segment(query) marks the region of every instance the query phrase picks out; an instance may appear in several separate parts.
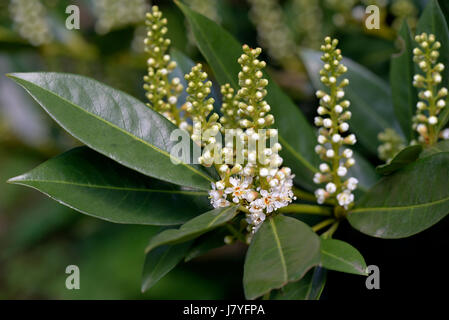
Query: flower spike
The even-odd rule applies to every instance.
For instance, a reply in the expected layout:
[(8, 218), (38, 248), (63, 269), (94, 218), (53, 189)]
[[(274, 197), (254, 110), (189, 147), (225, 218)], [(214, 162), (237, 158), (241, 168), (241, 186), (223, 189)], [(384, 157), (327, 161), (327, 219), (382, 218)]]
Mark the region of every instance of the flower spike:
[(349, 168), (355, 164), (352, 150), (348, 148), (344, 148), (344, 145), (353, 145), (357, 142), (354, 134), (347, 134), (349, 127), (347, 122), (351, 117), (351, 113), (348, 109), (350, 105), (349, 101), (343, 99), (345, 95), (343, 88), (348, 85), (349, 81), (345, 78), (339, 81), (339, 77), (343, 75), (348, 69), (341, 63), (342, 57), (340, 49), (337, 50), (338, 40), (327, 37), (325, 40), (325, 44), (320, 47), (323, 54), (322, 59), (325, 63), (323, 68), (320, 72), (321, 77), (321, 81), (328, 89), (329, 93), (321, 90), (317, 91), (316, 95), (320, 100), (320, 104), (317, 110), (318, 115), (315, 119), (315, 125), (319, 127), (318, 144), (315, 150), (323, 161), (319, 167), (319, 172), (314, 175), (314, 182), (317, 184), (325, 184), (324, 188), (320, 188), (316, 190), (315, 195), (319, 204), (332, 199), (336, 200), (339, 206), (347, 210), (354, 203), (354, 196), (352, 193), (357, 187), (358, 181), (355, 177), (346, 178)]

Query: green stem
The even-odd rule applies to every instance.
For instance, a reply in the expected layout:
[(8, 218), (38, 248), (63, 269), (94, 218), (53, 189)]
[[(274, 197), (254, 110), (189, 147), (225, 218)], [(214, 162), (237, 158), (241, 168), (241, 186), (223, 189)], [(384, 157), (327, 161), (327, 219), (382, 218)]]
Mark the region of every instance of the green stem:
[(315, 233), (316, 232), (320, 230), (333, 223), (334, 223), (335, 219), (331, 218), (332, 219), (327, 219), (319, 223), (312, 227), (312, 229)]
[(339, 221), (335, 221), (331, 227), (324, 233), (322, 235), (323, 238), (326, 239), (331, 238), (332, 236), (338, 228), (339, 224)]
[(316, 201), (316, 199), (315, 195), (302, 190), (294, 186), (293, 187), (292, 189), (295, 196), (299, 198), (297, 199), (314, 202)]
[(318, 215), (331, 216), (332, 214), (332, 208), (328, 207), (320, 206), (316, 205), (300, 204), (291, 204), (287, 206), (279, 209), (278, 208), (278, 212), (283, 213), (292, 213), (305, 214)]

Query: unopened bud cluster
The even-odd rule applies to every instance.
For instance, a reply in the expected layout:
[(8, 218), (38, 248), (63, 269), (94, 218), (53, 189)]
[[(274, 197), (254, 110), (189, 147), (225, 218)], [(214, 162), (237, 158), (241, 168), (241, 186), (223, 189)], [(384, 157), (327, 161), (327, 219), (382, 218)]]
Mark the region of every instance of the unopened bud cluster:
[(147, 66), (148, 64), (148, 73), (144, 78), (145, 83), (144, 88), (146, 91), (146, 96), (149, 102), (149, 106), (163, 115), (177, 126), (181, 126), (184, 121), (177, 106), (179, 96), (183, 90), (183, 86), (179, 78), (175, 77), (170, 79), (169, 75), (176, 67), (176, 62), (172, 60), (168, 53), (168, 49), (171, 43), (170, 39), (166, 38), (167, 28), (167, 19), (162, 16), (162, 13), (157, 6), (153, 6), (150, 12), (146, 14), (147, 35), (144, 41), (145, 51), (148, 55)]
[[(294, 176), (289, 168), (281, 167), (283, 160), (278, 154), (281, 148), (280, 144), (276, 142), (267, 147), (265, 142), (268, 138), (277, 139), (277, 130), (268, 128), (274, 123), (274, 117), (269, 113), (270, 107), (264, 99), (267, 93), (265, 88), (269, 82), (263, 78), (262, 70), (266, 63), (257, 59), (262, 49), (252, 49), (245, 45), (243, 49), (244, 53), (238, 60), (243, 70), (239, 74), (239, 84), (240, 88), (235, 96), (233, 89), (228, 85), (222, 86), (223, 100), (225, 104), (222, 108), (224, 115), (221, 121), (227, 129), (231, 129), (243, 146), (244, 160), (243, 164), (238, 163), (232, 166), (225, 164), (220, 165), (218, 169), (221, 179), (213, 184), (210, 193), (211, 203), (215, 208), (228, 206), (232, 203), (242, 206), (247, 210), (248, 231), (255, 232), (260, 226), (267, 216), (282, 207), (286, 206), (294, 200), (292, 189)], [(232, 143), (222, 148), (222, 154), (232, 154), (235, 150)], [(236, 125), (233, 129), (231, 124)]]
[(355, 177), (346, 178), (349, 168), (356, 164), (353, 155), (353, 151), (344, 145), (353, 145), (357, 142), (354, 134), (348, 134), (349, 126), (347, 122), (351, 117), (351, 113), (348, 109), (351, 103), (344, 98), (345, 94), (343, 88), (350, 83), (347, 79), (338, 80), (348, 69), (341, 63), (342, 57), (340, 49), (337, 50), (338, 40), (327, 37), (325, 40), (325, 44), (320, 47), (323, 54), (322, 59), (324, 63), (324, 68), (320, 71), (321, 81), (329, 90), (329, 93), (319, 90), (316, 94), (319, 99), (320, 103), (317, 111), (318, 115), (315, 119), (315, 125), (319, 127), (318, 144), (315, 150), (323, 161), (319, 167), (319, 172), (314, 175), (314, 182), (317, 184), (325, 184), (323, 188), (316, 189), (315, 195), (319, 204), (323, 203), (327, 200), (336, 200), (339, 206), (348, 209), (354, 201), (354, 196), (352, 192), (356, 189), (358, 181)]
[(430, 145), (436, 142), (438, 138), (438, 125), (439, 121), (438, 116), (441, 110), (446, 107), (446, 98), (448, 94), (447, 88), (443, 87), (439, 88), (442, 81), (442, 77), (441, 73), (445, 67), (442, 63), (438, 63), (439, 54), (439, 50), (441, 46), (440, 42), (436, 40), (433, 34), (422, 33), (414, 38), (418, 45), (413, 51), (414, 57), (414, 61), (422, 72), (414, 75), (413, 85), (420, 90), (418, 95), (419, 99), (417, 106), (417, 111), (416, 115), (413, 119), (413, 127), (419, 134), (419, 142)]
[(272, 58), (286, 66), (290, 64), (295, 60), (296, 45), (294, 41), (294, 36), (285, 22), (285, 18), (283, 14), (283, 10), (278, 0), (248, 0), (251, 7), (250, 12), (250, 17), (252, 21), (257, 28), (258, 38), (263, 47), (267, 49), (269, 54)]
[[(211, 91), (212, 83), (211, 81), (207, 80), (207, 73), (203, 72), (201, 63), (193, 67), (190, 73), (184, 76), (189, 85), (186, 90), (188, 94), (187, 101), (184, 107), (185, 111), (189, 114), (193, 122), (193, 132), (191, 136), (192, 140), (203, 147), (216, 143), (215, 138), (221, 127), (220, 123), (218, 123), (219, 115), (215, 113), (210, 114), (213, 110), (214, 98), (208, 98)], [(181, 129), (185, 129), (187, 122), (185, 122), (181, 125)], [(205, 164), (201, 156), (199, 160), (201, 164)]]
[(378, 134), (378, 140), (382, 143), (378, 147), (378, 155), (380, 159), (386, 161), (384, 162), (389, 162), (398, 152), (402, 150), (405, 146), (404, 142), (401, 136), (393, 129), (388, 128)]
[(103, 34), (110, 32), (111, 30), (130, 25), (141, 23), (145, 18), (145, 13), (147, 9), (146, 0), (129, 0), (125, 1), (121, 0), (97, 0), (93, 1), (98, 19), (95, 27), (98, 33)]
[(46, 17), (46, 9), (39, 0), (11, 0), (9, 8), (10, 10), (11, 17), (14, 23), (14, 27), (19, 32), (20, 36), (28, 40), (32, 45), (37, 46), (49, 43), (53, 39), (49, 23)]

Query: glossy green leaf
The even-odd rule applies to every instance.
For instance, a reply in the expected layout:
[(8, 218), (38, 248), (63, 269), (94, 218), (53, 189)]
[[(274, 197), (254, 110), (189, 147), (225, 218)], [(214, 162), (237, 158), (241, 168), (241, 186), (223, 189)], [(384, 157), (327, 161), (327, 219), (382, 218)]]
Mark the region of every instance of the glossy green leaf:
[[(396, 120), (391, 100), (391, 93), (387, 84), (376, 75), (367, 69), (347, 58), (342, 59), (342, 63), (347, 66), (348, 72), (343, 76), (349, 80), (349, 84), (345, 89), (346, 97), (351, 103), (350, 111), (352, 112), (352, 118), (350, 121), (351, 130), (356, 133), (357, 138), (364, 147), (373, 154), (377, 154), (377, 149), (379, 142), (377, 137), (379, 133), (383, 131), (387, 128), (398, 128), (399, 126)], [(302, 49), (301, 55), (313, 84), (316, 89), (324, 89), (323, 85), (320, 81), (320, 77), (319, 72), (323, 65), (321, 58), (323, 53), (308, 49)]]
[[(27, 173), (9, 180), (10, 183), (24, 185), (36, 189), (63, 204), (82, 213), (105, 220), (118, 223), (157, 225), (173, 225), (182, 223), (190, 219), (209, 206), (207, 199), (207, 192), (187, 190), (183, 190), (176, 186), (153, 179), (122, 166), (114, 161), (86, 147), (80, 147), (67, 152), (44, 163)], [(183, 207), (178, 207), (181, 202)]]
[(224, 228), (220, 228), (223, 230), (215, 230), (200, 237), (196, 239), (185, 258), (185, 262), (187, 262), (204, 254), (205, 254), (211, 250), (221, 247), (225, 245), (224, 239), (226, 235), (229, 235), (229, 231)]
[(143, 272), (143, 276), (141, 289), (143, 293), (155, 284), (176, 266), (185, 256), (191, 246), (191, 242), (187, 242), (175, 245), (168, 245), (159, 247), (147, 254), (145, 260)]
[[(312, 181), (313, 174), (317, 171), (318, 158), (313, 151), (316, 144), (316, 136), (314, 131), (298, 108), (282, 90), (271, 80), (269, 76), (265, 75), (270, 82), (267, 88), (268, 94), (266, 99), (276, 120), (275, 126), (279, 129), (279, 141), (283, 146), (282, 156), (286, 165), (291, 167), (296, 176), (296, 182), (309, 190), (314, 190), (315, 186)], [(230, 83), (233, 88), (238, 89), (238, 74), (241, 66), (236, 62), (242, 53), (242, 48), (238, 41), (229, 33), (213, 21), (193, 11), (178, 1), (176, 1), (188, 20), (200, 50), (214, 71), (215, 76), (220, 84)]]
[(381, 165), (376, 168), (377, 173), (383, 175), (387, 175), (391, 174), (418, 159), (423, 149), (421, 145), (413, 145), (407, 147), (403, 149), (388, 163)]
[(359, 251), (349, 244), (343, 241), (334, 239), (321, 239), (321, 258), (322, 266), (330, 270), (360, 275), (367, 275), (366, 270), (366, 264), (364, 258), (359, 252)]
[(271, 294), (270, 299), (277, 300), (317, 300), (319, 299), (324, 288), (326, 282), (327, 270), (322, 267), (318, 266), (309, 271), (301, 280), (295, 282), (289, 283), (280, 289), (275, 291)]
[(392, 95), (394, 111), (406, 139), (408, 143), (413, 139), (414, 133), (412, 127), (412, 118), (415, 113), (418, 96), (417, 90), (413, 85), (413, 78), (415, 74), (415, 65), (413, 61), (413, 51), (414, 45), (409, 28), (405, 19), (399, 32), (398, 42), (400, 46), (400, 52), (391, 58), (390, 71), (390, 82), (392, 90)]
[[(449, 32), (448, 25), (445, 19), (445, 17), (437, 0), (430, 0), (418, 22), (416, 33), (419, 34), (423, 32), (434, 34), (436, 38), (441, 44), (441, 48), (439, 49), (440, 55), (438, 61), (442, 63), (446, 66), (442, 73), (442, 80), (441, 85), (447, 88), (449, 87)], [(438, 126), (440, 130), (446, 125), (449, 119), (449, 108), (444, 108), (439, 117), (439, 122)], [(449, 103), (449, 97), (445, 100)]]
[(348, 176), (356, 177), (359, 181), (358, 190), (362, 192), (366, 192), (380, 179), (373, 165), (360, 155), (358, 152), (354, 151), (354, 158), (356, 162), (355, 166), (350, 167), (348, 171)]
[(382, 179), (357, 203), (355, 208), (349, 213), (348, 218), (351, 225), (356, 229), (371, 236), (383, 238), (400, 238), (407, 237), (427, 229), (445, 217), (449, 211), (449, 190), (448, 186), (449, 176), (449, 152), (442, 152), (419, 160), (407, 166), (393, 174)]
[(152, 238), (146, 248), (146, 252), (148, 252), (159, 246), (169, 244), (173, 244), (187, 241), (195, 238), (231, 220), (236, 215), (238, 207), (236, 206), (229, 206), (231, 207), (219, 208), (207, 212), (196, 217), (182, 225), (179, 229), (171, 229), (163, 231)]
[(252, 240), (247, 253), (245, 263), (243, 280), (245, 295), (247, 299), (254, 299), (263, 295), (273, 289), (281, 288), (289, 282), (295, 281), (301, 279), (309, 269), (319, 264), (320, 260), (320, 239), (307, 225), (297, 219), (280, 215), (278, 215), (265, 221), (257, 232)]
[(180, 185), (208, 190), (212, 179), (200, 166), (182, 163), (176, 166), (170, 159), (170, 151), (179, 141), (171, 141), (170, 135), (176, 127), (162, 116), (133, 97), (91, 79), (76, 75), (53, 73), (17, 73), (8, 75), (26, 90), (49, 114), (53, 119), (72, 135), (90, 147), (125, 166), (152, 177)]
[(449, 152), (449, 141), (447, 140), (443, 141), (441, 141), (430, 147), (425, 149), (424, 150), (420, 155), (420, 158), (424, 158), (438, 153), (445, 152)]

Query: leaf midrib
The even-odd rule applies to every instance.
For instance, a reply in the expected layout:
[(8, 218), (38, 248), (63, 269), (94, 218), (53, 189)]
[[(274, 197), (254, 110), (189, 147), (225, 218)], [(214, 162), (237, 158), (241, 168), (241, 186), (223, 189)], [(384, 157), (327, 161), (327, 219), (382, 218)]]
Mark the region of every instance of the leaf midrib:
[(283, 253), (282, 248), (278, 234), (276, 226), (273, 219), (270, 219), (270, 221), (271, 227), (278, 251), (279, 251), (280, 261), (282, 266), (283, 276), (283, 281), (285, 284), (288, 280), (288, 276), (286, 263), (285, 258)]
[(353, 210), (349, 213), (363, 212), (376, 210), (377, 211), (395, 211), (399, 210), (412, 209), (430, 206), (436, 205), (444, 202), (449, 201), (449, 195), (448, 197), (433, 201), (425, 203), (413, 205), (406, 206), (402, 206), (382, 207), (358, 208)]
[(335, 255), (323, 249), (321, 249), (321, 253), (322, 253), (331, 257), (337, 260), (338, 260), (354, 269), (359, 272), (363, 273), (362, 271), (357, 268), (350, 262), (346, 260), (341, 257)]
[[(161, 154), (170, 159), (171, 159), (171, 155), (167, 152), (157, 147), (121, 128), (116, 125), (81, 107), (47, 89), (39, 86), (31, 82), (17, 77), (13, 75), (9, 75), (9, 77), (19, 80), (19, 85), (21, 81), (28, 83), (28, 84), (44, 91), (64, 101), (75, 108), (93, 117), (109, 126), (114, 128), (135, 140), (153, 149), (157, 152)], [(202, 177), (211, 182), (215, 182), (212, 178), (206, 175), (180, 160), (179, 164), (183, 166)], [(88, 145), (89, 145), (86, 141), (82, 141)], [(26, 87), (24, 88), (28, 91)]]
[(119, 187), (100, 185), (86, 184), (67, 181), (51, 180), (32, 179), (26, 180), (14, 180), (12, 179), (8, 181), (11, 183), (30, 183), (34, 182), (54, 184), (59, 184), (70, 185), (89, 188), (101, 189), (114, 190), (125, 191), (140, 192), (157, 193), (180, 194), (194, 196), (204, 195), (205, 196), (209, 194), (207, 192), (195, 191), (190, 192), (190, 191), (175, 190), (171, 191), (172, 190), (149, 189), (141, 188)]

